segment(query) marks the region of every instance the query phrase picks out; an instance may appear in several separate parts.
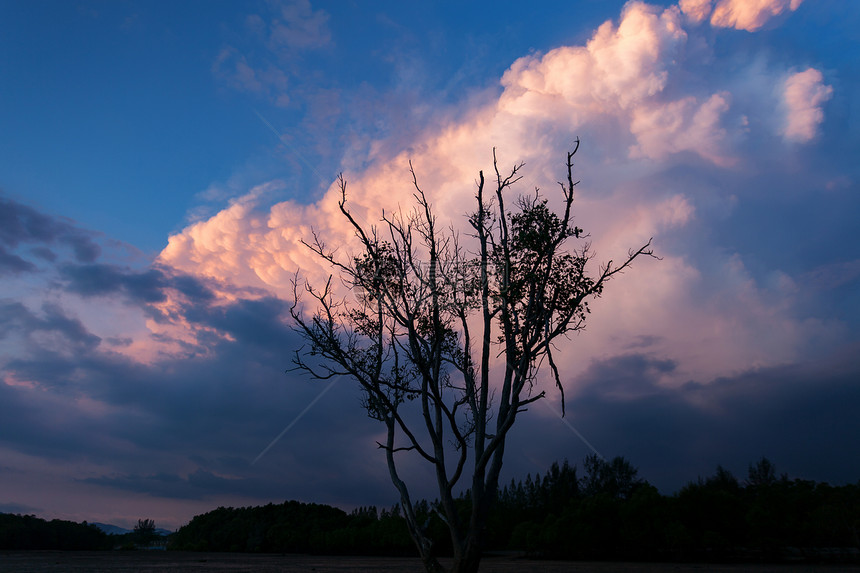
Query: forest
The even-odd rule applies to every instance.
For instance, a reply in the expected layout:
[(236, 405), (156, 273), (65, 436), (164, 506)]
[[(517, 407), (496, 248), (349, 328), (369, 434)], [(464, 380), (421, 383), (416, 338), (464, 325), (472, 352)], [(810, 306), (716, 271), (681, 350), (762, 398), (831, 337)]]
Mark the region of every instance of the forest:
[[(637, 469), (621, 456), (608, 461), (589, 455), (582, 464), (582, 476), (575, 465), (556, 463), (544, 474), (512, 481), (503, 488), (488, 520), (487, 551), (521, 551), (533, 558), (665, 561), (858, 561), (860, 554), (860, 482), (842, 487), (776, 475), (774, 465), (764, 457), (751, 467), (743, 482), (719, 465), (712, 476), (691, 482), (669, 497), (639, 477)], [(170, 547), (183, 550), (301, 552), (332, 554), (414, 554), (414, 549), (398, 505), (381, 511), (374, 507), (359, 508), (349, 513), (332, 507), (294, 502), (262, 507), (222, 508), (194, 518), (174, 535)], [(432, 503), (425, 500), (415, 506), (440, 555), (451, 553), (446, 529)], [(467, 498), (458, 498), (465, 511)]]
[(109, 536), (92, 524), (74, 522), (56, 519), (49, 521), (30, 515), (0, 513), (0, 550), (102, 550), (111, 548)]
[[(579, 468), (566, 462), (553, 464), (544, 475), (529, 475), (523, 480), (513, 480), (502, 488), (488, 521), (487, 551), (519, 551), (529, 557), (578, 560), (816, 562), (860, 562), (860, 483), (838, 486), (777, 475), (773, 464), (766, 457), (749, 466), (748, 476), (741, 480), (719, 465), (713, 475), (692, 481), (673, 495), (664, 495), (638, 475), (637, 469), (621, 456), (608, 461), (589, 455)], [(221, 507), (196, 517), (169, 537), (168, 550), (305, 553), (333, 555), (415, 555), (415, 549), (398, 505), (388, 508), (362, 507), (349, 512), (326, 505), (288, 501), (281, 504), (238, 508)], [(106, 549), (119, 546), (116, 541), (91, 525), (55, 520), (49, 522), (32, 516), (0, 514), (0, 549)], [(450, 541), (434, 502), (422, 500), (415, 507), (440, 556), (451, 552)], [(466, 512), (466, 496), (457, 498)]]

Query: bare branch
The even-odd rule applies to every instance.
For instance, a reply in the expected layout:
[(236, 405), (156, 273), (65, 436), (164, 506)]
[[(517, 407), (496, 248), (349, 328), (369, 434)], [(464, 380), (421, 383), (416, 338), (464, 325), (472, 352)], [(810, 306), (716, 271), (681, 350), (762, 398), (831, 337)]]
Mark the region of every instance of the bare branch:
[[(384, 450), (392, 482), (399, 491), (409, 531), (428, 569), (437, 567), (431, 541), (417, 521), (408, 488), (397, 472), (398, 456), (416, 454), (433, 468), (440, 497), (436, 510), (449, 528), (456, 563), (479, 559), (484, 519), (497, 489), (508, 433), (530, 404), (547, 397), (540, 387), (542, 366), (547, 363), (565, 415), (564, 381), (554, 353), (556, 340), (586, 327), (590, 301), (602, 295), (606, 283), (642, 256), (656, 258), (650, 240), (616, 265), (610, 260), (592, 277), (586, 269), (593, 258), (587, 233), (573, 223), (574, 190), (573, 159), (581, 144), (578, 138), (566, 156), (566, 178), (559, 182), (564, 206), (556, 213), (537, 187), (532, 194), (507, 197), (522, 177), (523, 162), (504, 172), (493, 149), (494, 188), (487, 192), (483, 170), (476, 179), (476, 210), (467, 219), (472, 232), (464, 243), (454, 225), (439, 227), (429, 196), (421, 186), (414, 165), (410, 162), (413, 208), (385, 210), (378, 226), (363, 224), (348, 209), (346, 179), (339, 175), (339, 211), (352, 228), (360, 248), (354, 257), (332, 248), (314, 231), (305, 246), (329, 265), (345, 287), (355, 289), (356, 299), (336, 298), (332, 275), (319, 287), (293, 279), (294, 303), (289, 307), (294, 327), (307, 344), (294, 353), (292, 371), (302, 370), (317, 380), (346, 375), (358, 383), (367, 415), (386, 424), (386, 440), (376, 444)], [(471, 506), (467, 522), (463, 520), (452, 490), (467, 475)], [(299, 301), (304, 294), (315, 311), (307, 312)], [(570, 240), (580, 241), (578, 249), (565, 246)]]

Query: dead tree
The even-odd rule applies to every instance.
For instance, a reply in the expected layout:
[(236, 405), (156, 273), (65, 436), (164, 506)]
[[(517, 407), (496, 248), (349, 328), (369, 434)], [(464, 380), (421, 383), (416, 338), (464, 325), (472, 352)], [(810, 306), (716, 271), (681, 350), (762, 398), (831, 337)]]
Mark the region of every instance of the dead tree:
[[(585, 269), (592, 257), (588, 236), (574, 223), (571, 211), (574, 199), (573, 159), (580, 141), (567, 155), (567, 179), (560, 184), (563, 202), (557, 213), (537, 191), (511, 199), (511, 188), (520, 180), (523, 163), (501, 173), (494, 153), (494, 180), (488, 186), (482, 171), (476, 182), (476, 210), (467, 218), (471, 228), (465, 242), (451, 227), (440, 227), (410, 163), (415, 204), (411, 213), (382, 214), (379, 225), (362, 225), (347, 207), (347, 182), (340, 176), (340, 211), (353, 228), (361, 249), (356, 255), (341, 256), (316, 235), (305, 245), (332, 266), (336, 276), (358, 294), (354, 297), (337, 296), (333, 275), (323, 286), (294, 281), (295, 302), (290, 314), (307, 345), (294, 355), (295, 366), (320, 379), (347, 375), (359, 384), (367, 413), (387, 426), (387, 440), (379, 445), (386, 457), (390, 476), (399, 493), (408, 528), (428, 572), (443, 570), (436, 558), (433, 543), (417, 519), (407, 484), (399, 477), (397, 460), (408, 452), (424, 459), (435, 476), (439, 497), (435, 509), (448, 528), (454, 550), (454, 571), (478, 571), (488, 509), (496, 496), (508, 433), (528, 405), (546, 396), (538, 387), (538, 372), (545, 363), (564, 404), (563, 383), (554, 356), (556, 342), (585, 327), (589, 300), (600, 296), (607, 282), (641, 256), (654, 256), (649, 243), (629, 252), (621, 264), (605, 263), (593, 277)], [(468, 513), (464, 518), (454, 501), (456, 494), (467, 489)], [(310, 296), (313, 310), (302, 312), (301, 295)], [(566, 247), (572, 238), (579, 247)]]

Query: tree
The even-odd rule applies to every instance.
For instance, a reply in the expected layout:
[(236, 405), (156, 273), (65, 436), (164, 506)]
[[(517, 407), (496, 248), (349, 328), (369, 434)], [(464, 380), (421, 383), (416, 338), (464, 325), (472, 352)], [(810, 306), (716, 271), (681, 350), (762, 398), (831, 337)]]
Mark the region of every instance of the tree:
[(149, 544), (156, 539), (157, 535), (154, 520), (150, 519), (139, 519), (137, 525), (134, 526), (133, 531), (134, 537), (140, 545), (145, 546)]
[(629, 499), (637, 487), (646, 483), (642, 479), (637, 477), (638, 471), (631, 463), (622, 457), (616, 457), (609, 461), (603, 459), (594, 453), (585, 458), (584, 463), (585, 475), (582, 479), (582, 487), (587, 495), (605, 494), (613, 498)]
[(774, 464), (767, 458), (762, 456), (758, 462), (754, 465), (750, 463), (748, 471), (748, 477), (746, 481), (747, 486), (753, 488), (761, 488), (770, 486), (777, 482)]
[[(397, 489), (409, 531), (427, 571), (441, 571), (431, 538), (418, 518), (407, 484), (399, 477), (397, 461), (406, 451), (418, 455), (432, 467), (440, 495), (434, 510), (447, 526), (453, 548), (455, 571), (477, 571), (488, 511), (497, 493), (507, 437), (519, 415), (547, 393), (535, 388), (542, 365), (547, 364), (564, 406), (563, 384), (554, 357), (556, 341), (585, 328), (590, 300), (600, 296), (607, 282), (641, 256), (654, 256), (649, 242), (628, 253), (621, 264), (605, 263), (592, 278), (585, 270), (593, 256), (587, 234), (573, 222), (573, 158), (580, 140), (567, 156), (567, 180), (560, 183), (563, 207), (556, 213), (539, 191), (517, 197), (509, 209), (511, 188), (521, 179), (522, 162), (503, 174), (493, 151), (494, 181), (488, 185), (481, 170), (476, 181), (476, 210), (467, 218), (472, 231), (465, 240), (450, 227), (440, 227), (410, 162), (415, 205), (411, 212), (382, 213), (379, 225), (362, 225), (347, 207), (347, 181), (340, 176), (340, 212), (353, 228), (361, 250), (352, 256), (342, 256), (315, 233), (306, 246), (333, 267), (341, 281), (357, 293), (355, 300), (337, 294), (333, 276), (321, 287), (295, 279), (292, 319), (307, 345), (292, 358), (296, 367), (319, 379), (348, 375), (359, 384), (368, 415), (386, 425), (386, 441), (377, 445), (384, 450), (391, 479)], [(461, 515), (454, 488), (466, 489), (467, 510)], [(580, 241), (579, 248), (565, 248), (570, 238)], [(312, 308), (306, 309), (301, 295), (310, 296)]]

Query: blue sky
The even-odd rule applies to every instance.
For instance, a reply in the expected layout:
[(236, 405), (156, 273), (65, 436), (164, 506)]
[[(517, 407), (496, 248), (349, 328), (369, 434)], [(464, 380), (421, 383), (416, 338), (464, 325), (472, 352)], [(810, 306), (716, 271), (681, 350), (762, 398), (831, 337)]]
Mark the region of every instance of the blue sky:
[[(667, 494), (721, 463), (740, 475), (762, 454), (791, 476), (841, 483), (860, 479), (858, 456), (860, 253), (855, 220), (860, 209), (858, 39), (860, 11), (851, 1), (765, 0), (756, 5), (732, 0), (683, 0), (676, 4), (605, 2), (427, 4), (335, 2), (21, 2), (0, 4), (0, 485), (0, 510), (128, 525), (145, 516), (171, 528), (212, 507), (297, 499), (342, 505), (391, 504), (397, 499), (374, 443), (381, 429), (363, 415), (349, 380), (340, 380), (256, 465), (250, 462), (324, 387), (284, 371), (299, 342), (289, 328), (290, 279), (297, 268), (313, 280), (327, 272), (298, 242), (314, 228), (348, 249), (350, 235), (332, 214), (334, 178), (344, 171), (356, 206), (368, 221), (395, 204), (407, 205), (410, 158), (440, 217), (462, 226), (478, 170), (491, 168), (493, 145), (504, 163), (527, 162), (524, 188), (555, 189), (565, 150), (580, 136), (578, 224), (590, 232), (600, 261), (618, 256), (651, 235), (662, 261), (644, 261), (610, 286), (595, 308), (588, 329), (562, 349), (568, 419), (604, 456), (624, 455)], [(505, 476), (543, 471), (557, 458), (578, 461), (590, 451), (556, 416), (556, 400), (533, 409), (512, 438)], [(409, 467), (418, 491), (429, 494), (420, 469)]]
[[(259, 41), (248, 18), (273, 19), (278, 12), (277, 4), (238, 5), (234, 2), (187, 2), (176, 8), (163, 3), (109, 2), (4, 3), (4, 60), (3, 160), (4, 190), (154, 253), (163, 248), (167, 234), (180, 229), (188, 212), (200, 204), (198, 194), (245, 171), (250, 181), (276, 176), (292, 178), (308, 165), (289, 165), (275, 148), (277, 141), (253, 112), (259, 110), (301, 148), (310, 163), (327, 180), (338, 173), (347, 135), (389, 136), (398, 113), (379, 109), (380, 100), (387, 100), (407, 115), (409, 108), (455, 104), (469, 92), (498, 84), (498, 77), (514, 59), (533, 50), (544, 50), (572, 37), (563, 27), (544, 36), (531, 30), (558, 8), (530, 12), (511, 22), (507, 9), (491, 10), (477, 3), (467, 12), (456, 3), (407, 8), (396, 2), (375, 4), (372, 10), (355, 1), (310, 8), (324, 22), (318, 39), (300, 39), (298, 45), (271, 49)], [(239, 61), (283, 74), (286, 89), (243, 86), (234, 66)], [(600, 23), (599, 2), (566, 7), (560, 17)], [(306, 176), (291, 190), (298, 199), (309, 197), (308, 187), (328, 186), (317, 175)], [(282, 106), (272, 105), (280, 95), (290, 101)], [(327, 105), (340, 107), (337, 113), (324, 109)]]

